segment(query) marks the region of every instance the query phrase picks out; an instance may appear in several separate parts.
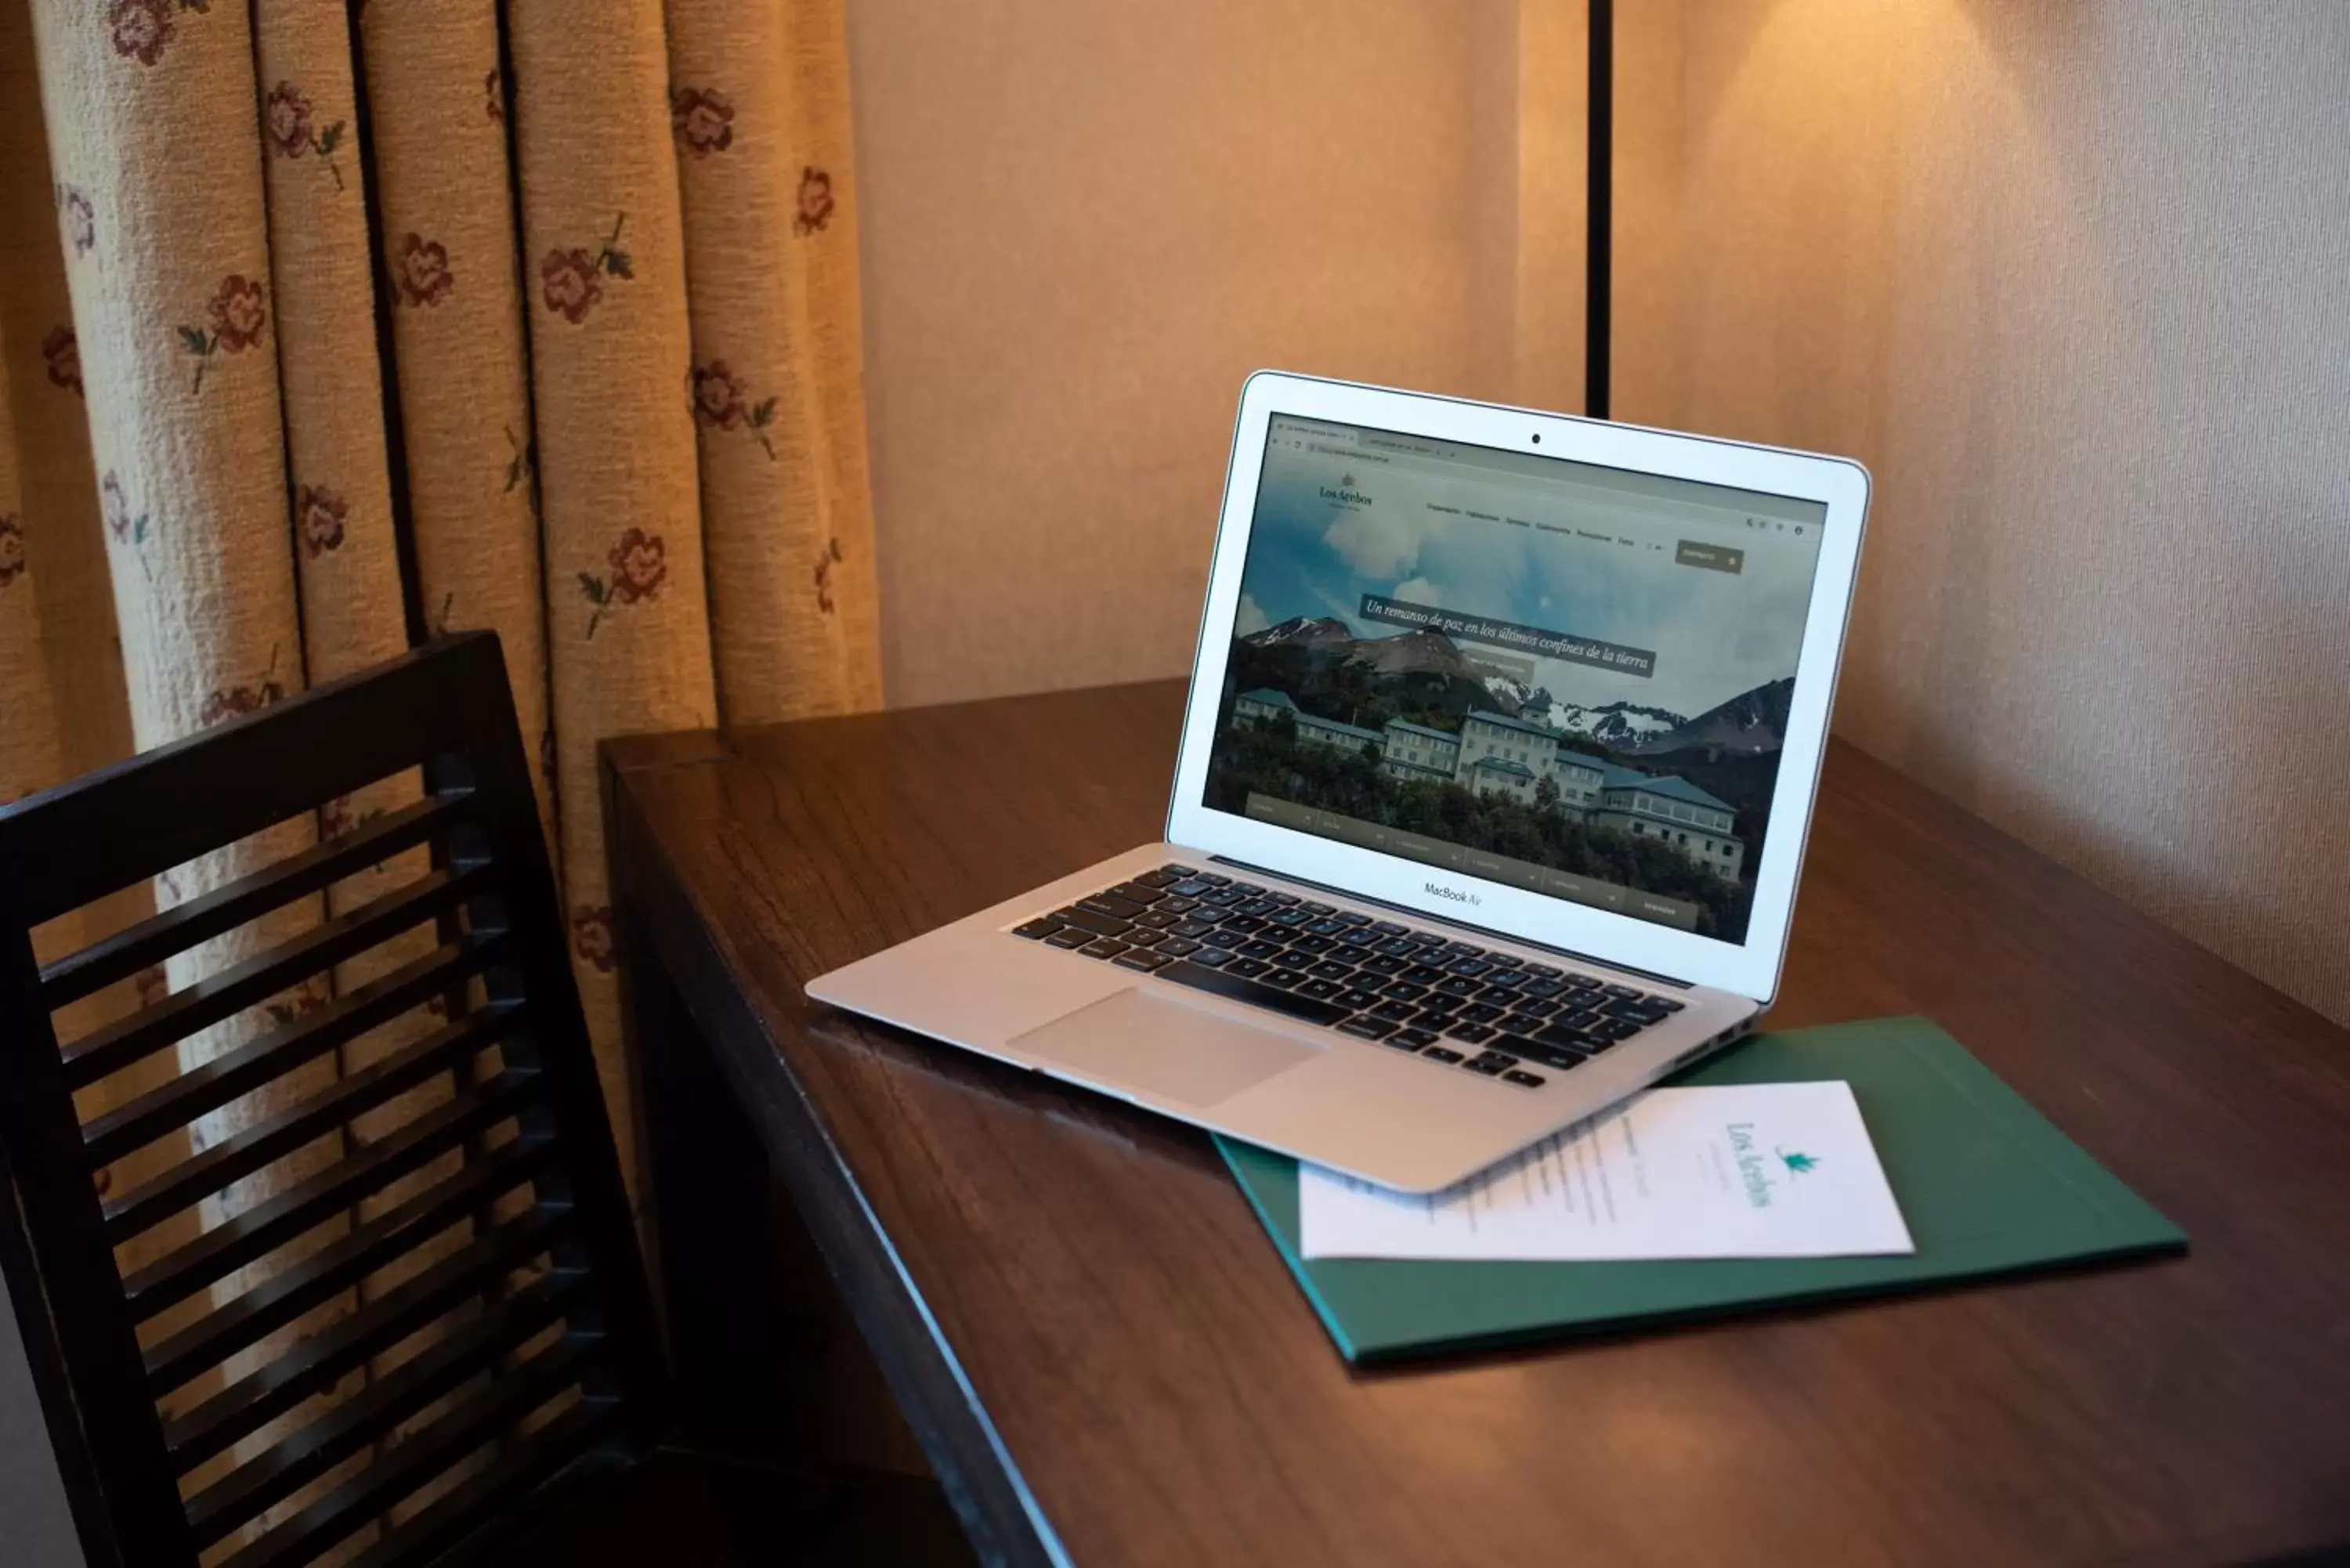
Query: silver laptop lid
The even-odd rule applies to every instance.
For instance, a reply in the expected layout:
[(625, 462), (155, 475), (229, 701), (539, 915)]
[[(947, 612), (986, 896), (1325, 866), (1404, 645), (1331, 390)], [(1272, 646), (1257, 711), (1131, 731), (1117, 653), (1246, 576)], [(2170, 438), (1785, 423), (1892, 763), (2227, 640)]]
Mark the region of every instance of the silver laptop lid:
[(1259, 374), (1244, 390), (1170, 820), (1170, 841), (1629, 966), (1765, 1000), (1776, 987), (1857, 557), (1867, 483), (1857, 465), (1833, 459), (1307, 379)]

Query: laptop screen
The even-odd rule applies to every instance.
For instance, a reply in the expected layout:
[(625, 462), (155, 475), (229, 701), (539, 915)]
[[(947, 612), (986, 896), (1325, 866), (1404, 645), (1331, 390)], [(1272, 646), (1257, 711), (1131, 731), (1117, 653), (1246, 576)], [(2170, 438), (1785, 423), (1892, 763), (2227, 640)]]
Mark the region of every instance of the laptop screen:
[(1822, 504), (1406, 434), (1277, 415), (1271, 421), (1203, 802), (1210, 808), (1734, 943), (1744, 941), (1826, 513)]

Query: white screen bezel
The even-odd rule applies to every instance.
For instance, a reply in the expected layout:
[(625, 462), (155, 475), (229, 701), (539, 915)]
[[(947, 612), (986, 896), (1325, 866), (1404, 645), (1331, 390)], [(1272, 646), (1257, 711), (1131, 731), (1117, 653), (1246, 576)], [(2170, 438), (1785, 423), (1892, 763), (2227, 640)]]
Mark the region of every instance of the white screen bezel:
[[(1243, 386), (1165, 834), (1170, 843), (1627, 967), (1769, 1002), (1782, 966), (1858, 563), (1870, 481), (1861, 464), (1840, 459), (1396, 390), (1259, 370)], [(1279, 414), (1321, 420), (1816, 502), (1827, 508), (1786, 732), (1746, 941), (1734, 944), (1207, 808), (1202, 802), (1271, 419)], [(1427, 891), (1435, 880), (1476, 900), (1470, 906)]]

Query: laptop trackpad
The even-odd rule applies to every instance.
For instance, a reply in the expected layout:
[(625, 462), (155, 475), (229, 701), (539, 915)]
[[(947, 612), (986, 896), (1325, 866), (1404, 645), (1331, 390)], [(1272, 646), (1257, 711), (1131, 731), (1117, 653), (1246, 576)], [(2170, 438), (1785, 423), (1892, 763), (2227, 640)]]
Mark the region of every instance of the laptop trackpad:
[(1316, 1056), (1318, 1048), (1196, 1008), (1179, 999), (1136, 987), (1105, 998), (1009, 1041), (1011, 1047), (1097, 1080), (1199, 1107), (1211, 1106), (1263, 1080)]

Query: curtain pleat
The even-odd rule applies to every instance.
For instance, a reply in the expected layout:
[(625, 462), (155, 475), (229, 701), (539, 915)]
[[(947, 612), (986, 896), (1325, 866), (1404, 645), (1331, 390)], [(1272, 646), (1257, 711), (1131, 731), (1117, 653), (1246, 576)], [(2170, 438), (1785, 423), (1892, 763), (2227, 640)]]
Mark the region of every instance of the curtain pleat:
[(136, 743), (151, 747), (302, 687), (302, 656), (287, 524), (267, 225), (255, 122), (250, 27), (243, 6), (92, 5), (70, 0), (37, 0), (33, 10), (88, 422)]
[(390, 303), (421, 607), (431, 633), (489, 628), (498, 633), (549, 836), (555, 832), (548, 761), (552, 752), (537, 483), (496, 0), (405, 0), (364, 7), (359, 14), (380, 215), (379, 279)]
[(670, 144), (662, 16), (656, 0), (598, 6), (592, 27), (567, 0), (516, 0), (509, 11), (534, 398), (538, 421), (560, 844), (575, 962), (608, 1096), (627, 1168), (634, 1169), (628, 1076), (622, 1056), (595, 747), (607, 735), (711, 725), (716, 717), (691, 394), (691, 358), (676, 165)]
[(808, 148), (791, 232), (810, 239), (808, 336), (830, 489), (840, 509), (830, 572), (819, 571), (819, 607), (829, 597), (848, 682), (837, 700), (795, 711), (797, 714), (870, 709), (881, 705), (879, 566), (874, 557), (865, 398), (853, 126), (844, 0), (795, 0), (790, 6), (793, 80), (800, 126)]
[[(24, 526), (26, 513), (16, 458), (14, 399), (0, 399), (0, 684), (20, 696), (11, 702), (4, 735), (0, 735), (0, 803), (33, 793), (32, 781), (55, 776), (64, 749), (43, 658), (41, 610), (31, 577), (34, 555)], [(6, 324), (0, 321), (0, 352), (6, 350)]]
[(837, 5), (746, 7), (719, 0), (669, 0), (670, 114), (680, 171), (693, 336), (693, 413), (699, 431), (718, 692), (728, 723), (754, 723), (879, 705), (880, 691), (858, 345), (837, 329), (858, 320), (846, 76)]
[(391, 507), (362, 162), (353, 131), (357, 112), (348, 28), (341, 7), (304, 0), (255, 0), (256, 88), (262, 93), (261, 123), (293, 518), (292, 558), (297, 570), (308, 674), (315, 682), (330, 680), (403, 652), (408, 641)]

